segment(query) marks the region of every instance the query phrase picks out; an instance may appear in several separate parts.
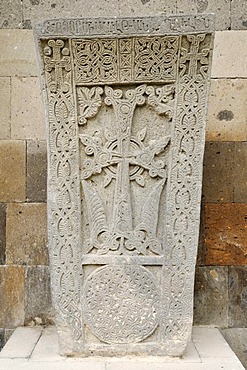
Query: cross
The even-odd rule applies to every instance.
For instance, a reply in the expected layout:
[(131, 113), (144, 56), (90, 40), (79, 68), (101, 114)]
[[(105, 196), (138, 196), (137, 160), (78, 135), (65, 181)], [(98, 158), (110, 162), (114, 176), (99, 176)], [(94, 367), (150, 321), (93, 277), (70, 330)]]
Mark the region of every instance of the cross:
[(209, 50), (208, 49), (204, 49), (203, 48), (201, 52), (199, 52), (200, 43), (204, 40), (205, 36), (204, 34), (198, 35), (188, 35), (187, 38), (190, 43), (191, 41), (191, 45), (188, 53), (186, 49), (183, 49), (183, 54), (180, 59), (180, 64), (182, 65), (187, 61), (189, 61), (189, 67), (188, 74), (189, 76), (193, 76), (197, 75), (197, 71), (198, 63), (199, 62), (203, 65), (208, 64), (207, 56), (209, 52)]
[(66, 47), (64, 47), (64, 40), (48, 40), (48, 46), (44, 46), (44, 57), (45, 69), (47, 72), (51, 72), (53, 68), (55, 70), (55, 74), (53, 83), (55, 83), (55, 91), (57, 91), (61, 88), (62, 90), (64, 87), (63, 69), (65, 69), (67, 72), (71, 70), (70, 60), (69, 53), (69, 49)]
[[(80, 135), (80, 139), (85, 148), (85, 153), (94, 159), (87, 159), (84, 163), (84, 169), (82, 173), (82, 179), (86, 180), (94, 174), (101, 173), (104, 168), (106, 175), (105, 187), (109, 184), (113, 178), (116, 180), (114, 196), (113, 219), (111, 232), (129, 232), (133, 230), (131, 205), (130, 186), (130, 181), (135, 180), (139, 185), (144, 186), (144, 180), (141, 175), (144, 170), (148, 170), (151, 177), (155, 177), (166, 178), (165, 165), (163, 160), (156, 161), (154, 157), (164, 151), (170, 140), (169, 136), (158, 140), (145, 146), (143, 142), (146, 134), (146, 128), (142, 129), (135, 138), (131, 135), (131, 131), (134, 111), (137, 105), (142, 105), (146, 102), (144, 95), (146, 87), (144, 84), (135, 89), (127, 91), (124, 98), (121, 90), (114, 90), (110, 87), (105, 87), (105, 104), (113, 106), (116, 122), (116, 130), (115, 135), (106, 130), (105, 134), (107, 142), (104, 146), (102, 140), (95, 132), (95, 136), (91, 136), (84, 134)], [(134, 170), (130, 171), (130, 165), (134, 166)]]

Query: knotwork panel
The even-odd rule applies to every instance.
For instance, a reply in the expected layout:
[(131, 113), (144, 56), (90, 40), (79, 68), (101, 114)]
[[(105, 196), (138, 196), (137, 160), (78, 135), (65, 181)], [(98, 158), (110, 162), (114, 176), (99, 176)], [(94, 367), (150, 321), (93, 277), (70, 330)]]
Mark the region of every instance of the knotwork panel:
[[(112, 20), (70, 20), (45, 22), (37, 28), (38, 49), (41, 57), (43, 86), (48, 130), (48, 214), (52, 291), (58, 329), (60, 334), (61, 352), (65, 354), (100, 355), (153, 354), (178, 356), (182, 354), (190, 338), (193, 314), (193, 284), (199, 226), (203, 152), (205, 136), (205, 124), (212, 52), (212, 16), (193, 17), (153, 17)], [(63, 31), (60, 38), (57, 33), (63, 24)], [(79, 33), (79, 26), (88, 31)]]

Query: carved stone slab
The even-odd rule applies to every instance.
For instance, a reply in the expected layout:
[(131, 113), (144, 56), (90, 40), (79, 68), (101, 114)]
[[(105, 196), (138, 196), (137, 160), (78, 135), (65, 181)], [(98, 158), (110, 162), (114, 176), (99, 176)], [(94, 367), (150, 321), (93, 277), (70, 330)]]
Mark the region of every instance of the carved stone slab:
[(36, 27), (36, 36), (41, 64), (43, 88), (46, 106), (48, 141), (48, 220), (52, 291), (60, 342), (60, 350), (62, 354), (105, 355), (144, 354), (177, 356), (182, 354), (190, 338), (192, 322), (194, 269), (197, 251), (205, 128), (212, 48), (213, 17), (209, 15), (189, 16), (104, 19), (80, 19), (50, 20)]

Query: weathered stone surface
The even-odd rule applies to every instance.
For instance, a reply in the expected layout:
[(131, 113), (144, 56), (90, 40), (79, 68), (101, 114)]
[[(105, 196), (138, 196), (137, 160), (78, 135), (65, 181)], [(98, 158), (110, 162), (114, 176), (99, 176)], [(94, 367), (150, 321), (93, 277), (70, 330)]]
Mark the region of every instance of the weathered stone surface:
[[(213, 20), (212, 16), (183, 16), (165, 17), (54, 20), (46, 22), (35, 29), (39, 39), (47, 106), (49, 145), (48, 201), (50, 253), (53, 297), (61, 336), (61, 353), (68, 354), (82, 351), (83, 355), (121, 355), (142, 353), (156, 355), (181, 355), (190, 337), (192, 321), (193, 280), (199, 229), (203, 150), (206, 113), (206, 96), (208, 91)], [(83, 275), (83, 291), (80, 283)]]
[(231, 29), (236, 30), (246, 30), (247, 28), (247, 5), (246, 1), (232, 0), (231, 1)]
[(5, 258), (6, 240), (6, 206), (4, 203), (0, 203), (0, 265), (5, 263)]
[(32, 202), (46, 202), (47, 176), (47, 157), (46, 142), (42, 141), (28, 141), (27, 144), (27, 194), (26, 192), (27, 197), (27, 201)]
[(138, 0), (130, 1), (132, 0), (129, 0), (125, 1), (121, 1), (119, 5), (119, 8), (120, 16), (132, 16), (136, 15), (139, 16), (141, 15), (143, 16), (150, 15), (148, 16), (160, 14), (165, 15), (176, 14), (176, 0), (172, 0), (168, 2), (162, 2), (158, 0)]
[(4, 77), (0, 77), (0, 92), (1, 90), (0, 99), (0, 139), (9, 139), (10, 137), (10, 78)]
[(195, 282), (194, 309), (194, 325), (211, 325), (221, 327), (228, 326), (228, 267), (209, 267), (196, 267)]
[(21, 26), (22, 18), (22, 2), (19, 0), (2, 0), (0, 3), (0, 28), (18, 28)]
[(23, 0), (23, 6), (24, 22), (33, 25), (37, 22), (48, 19), (81, 17), (88, 17), (92, 16), (97, 17), (109, 16), (110, 13), (113, 16), (119, 16), (119, 5), (115, 2), (111, 0), (105, 0), (97, 1), (99, 0), (84, 1), (70, 0), (69, 5), (67, 7), (63, 1), (55, 0), (48, 0), (44, 1), (36, 0)]
[(12, 80), (12, 94), (11, 109), (12, 113), (11, 120), (11, 135), (12, 139), (30, 139), (34, 140), (37, 139), (41, 140), (45, 140), (45, 128), (44, 111), (43, 104), (40, 91), (39, 82), (38, 78), (34, 77), (24, 78), (15, 78), (15, 76)]
[(1, 50), (5, 50), (0, 55), (0, 76), (37, 76), (37, 64), (35, 56), (34, 42), (33, 37), (32, 31), (26, 30), (6, 30), (0, 29), (0, 40)]
[(246, 227), (247, 205), (239, 203), (227, 203), (225, 204), (205, 204), (205, 234), (206, 256), (206, 265), (247, 265), (247, 231)]
[(222, 334), (232, 349), (246, 369), (247, 367), (247, 328), (226, 328), (220, 330)]
[(247, 66), (246, 62), (247, 58), (247, 31), (223, 31), (215, 33), (215, 44), (213, 60), (212, 67), (212, 77), (215, 78), (235, 78), (233, 77), (243, 78), (247, 77)]
[(205, 202), (233, 202), (233, 185), (234, 181), (233, 174), (234, 165), (235, 143), (231, 142), (206, 142), (204, 160), (203, 185), (203, 191), (202, 189), (203, 197)]
[(211, 0), (178, 0), (177, 3), (177, 13), (191, 14), (214, 13), (215, 15), (215, 30), (224, 30), (229, 29), (230, 25), (230, 0), (221, 0), (217, 1)]
[(33, 266), (27, 268), (26, 272), (25, 287), (25, 325), (33, 326), (34, 325), (49, 325), (53, 323), (53, 312), (51, 300), (50, 285), (50, 275), (48, 266)]
[(5, 343), (5, 329), (0, 328), (0, 352), (3, 347)]
[(12, 328), (18, 326), (22, 326), (24, 323), (24, 278), (25, 272), (23, 267), (19, 266), (0, 266), (0, 308), (1, 306), (0, 315), (0, 325), (2, 328), (5, 327)]
[(240, 202), (247, 203), (247, 142), (238, 142), (240, 143), (235, 143), (235, 156), (234, 177), (234, 202)]
[(46, 214), (46, 204), (42, 203), (24, 204), (12, 204), (8, 204), (7, 208), (6, 243), (6, 264), (46, 265), (48, 264), (47, 239)]
[(26, 145), (24, 141), (8, 140), (0, 140), (0, 174), (1, 172), (0, 181), (0, 202), (25, 201), (26, 185)]
[(207, 141), (247, 141), (247, 108), (246, 104), (247, 88), (247, 79), (219, 79), (211, 81), (211, 89), (207, 119), (206, 138)]
[[(247, 267), (245, 266), (241, 267), (237, 266), (230, 266), (229, 269), (229, 327), (247, 327), (247, 314), (246, 316), (247, 308)], [(245, 248), (246, 250), (246, 243)]]

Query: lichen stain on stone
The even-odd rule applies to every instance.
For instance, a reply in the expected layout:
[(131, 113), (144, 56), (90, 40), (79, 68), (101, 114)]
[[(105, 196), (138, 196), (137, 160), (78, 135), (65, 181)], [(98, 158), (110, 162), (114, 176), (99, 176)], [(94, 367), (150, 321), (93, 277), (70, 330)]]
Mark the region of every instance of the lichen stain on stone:
[(210, 275), (214, 278), (212, 279), (218, 280), (218, 275), (217, 271), (213, 269), (213, 270), (210, 271)]
[(231, 121), (234, 117), (234, 115), (232, 111), (227, 110), (223, 110), (219, 112), (217, 116), (217, 119), (221, 121), (225, 120), (226, 121)]
[(243, 20), (242, 23), (243, 26), (247, 28), (247, 20)]
[(144, 5), (150, 1), (151, 0), (141, 0), (142, 4)]
[(208, 5), (208, 0), (197, 0), (197, 9), (199, 13), (203, 12), (207, 9)]

